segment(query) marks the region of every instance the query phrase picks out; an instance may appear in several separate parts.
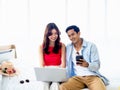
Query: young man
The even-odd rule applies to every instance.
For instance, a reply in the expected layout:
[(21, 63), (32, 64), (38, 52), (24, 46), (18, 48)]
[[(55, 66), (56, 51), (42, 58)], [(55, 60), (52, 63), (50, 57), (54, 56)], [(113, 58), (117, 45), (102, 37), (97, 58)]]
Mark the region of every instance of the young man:
[(90, 89), (91, 90), (106, 90), (105, 84), (106, 85), (108, 85), (109, 84), (107, 78), (106, 78), (99, 73), (100, 64), (99, 57), (96, 45), (90, 42), (85, 41), (83, 38), (80, 38), (80, 30), (78, 26), (72, 25), (73, 26), (69, 26), (66, 30), (66, 32), (68, 36), (72, 43), (68, 45), (67, 44), (66, 50), (67, 50), (66, 54), (67, 66), (68, 77), (69, 77), (68, 81), (65, 82), (60, 85), (60, 90), (80, 90), (86, 87)]

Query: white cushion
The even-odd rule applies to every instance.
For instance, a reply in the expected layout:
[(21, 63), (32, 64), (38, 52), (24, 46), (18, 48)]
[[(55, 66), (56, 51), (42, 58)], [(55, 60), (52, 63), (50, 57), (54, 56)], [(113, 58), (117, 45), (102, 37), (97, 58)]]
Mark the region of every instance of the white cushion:
[(4, 62), (2, 61), (7, 61), (14, 58), (14, 54), (13, 49), (9, 49), (11, 50), (4, 50), (0, 51), (0, 63)]

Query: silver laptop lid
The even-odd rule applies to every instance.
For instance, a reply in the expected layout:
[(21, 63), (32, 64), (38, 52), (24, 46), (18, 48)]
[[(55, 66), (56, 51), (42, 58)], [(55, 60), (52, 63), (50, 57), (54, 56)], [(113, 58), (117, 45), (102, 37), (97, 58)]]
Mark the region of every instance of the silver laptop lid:
[(34, 68), (37, 81), (49, 81), (60, 82), (68, 80), (67, 79), (66, 69), (64, 68), (52, 68), (42, 67), (44, 68), (38, 67), (36, 67)]

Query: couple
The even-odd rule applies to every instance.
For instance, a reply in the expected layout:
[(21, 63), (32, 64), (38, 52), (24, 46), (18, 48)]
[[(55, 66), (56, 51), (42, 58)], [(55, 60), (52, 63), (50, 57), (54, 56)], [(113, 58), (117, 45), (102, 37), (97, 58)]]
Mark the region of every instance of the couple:
[[(68, 36), (72, 43), (67, 45), (65, 48), (65, 45), (61, 42), (60, 41), (60, 33), (59, 29), (55, 23), (48, 23), (45, 30), (43, 43), (40, 47), (40, 63), (41, 67), (48, 67), (57, 68), (55, 67), (67, 68), (67, 73), (69, 78), (68, 81), (61, 83), (62, 84), (52, 82), (52, 84), (48, 82), (44, 82), (44, 90), (56, 90), (55, 88), (59, 88), (57, 90), (80, 90), (87, 87), (88, 88), (91, 90), (106, 90), (106, 85), (108, 85), (109, 84), (107, 79), (99, 73), (100, 63), (98, 52), (96, 45), (90, 42), (86, 41), (82, 38), (80, 37), (81, 33), (79, 27), (75, 26), (77, 25), (72, 25), (66, 28), (66, 32)], [(78, 58), (76, 61), (76, 56), (78, 56)], [(84, 57), (80, 58), (80, 56), (81, 55)], [(54, 87), (57, 86), (59, 87)]]

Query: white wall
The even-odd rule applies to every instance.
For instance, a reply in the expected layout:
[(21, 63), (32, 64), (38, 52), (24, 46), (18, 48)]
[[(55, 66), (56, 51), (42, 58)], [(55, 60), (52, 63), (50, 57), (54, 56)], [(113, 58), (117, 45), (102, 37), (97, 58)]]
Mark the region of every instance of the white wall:
[(0, 45), (12, 44), (16, 44), (18, 56), (18, 58), (27, 63), (31, 66), (39, 66), (39, 57), (38, 52), (39, 44), (42, 43), (43, 36), (46, 25), (50, 22), (54, 22), (57, 24), (61, 31), (61, 41), (65, 43), (66, 45), (69, 41), (70, 42), (65, 32), (66, 27), (69, 25), (74, 24), (79, 26), (81, 30), (82, 34), (82, 37), (95, 43), (96, 43), (97, 47), (98, 47), (101, 61), (101, 67), (100, 71), (106, 76), (111, 78), (112, 77), (119, 77), (119, 73), (118, 69), (120, 69), (119, 64), (119, 56), (120, 46), (119, 48), (120, 42), (119, 29), (120, 29), (119, 25), (120, 19), (120, 5), (119, 7), (120, 1), (118, 0), (0, 0)]

